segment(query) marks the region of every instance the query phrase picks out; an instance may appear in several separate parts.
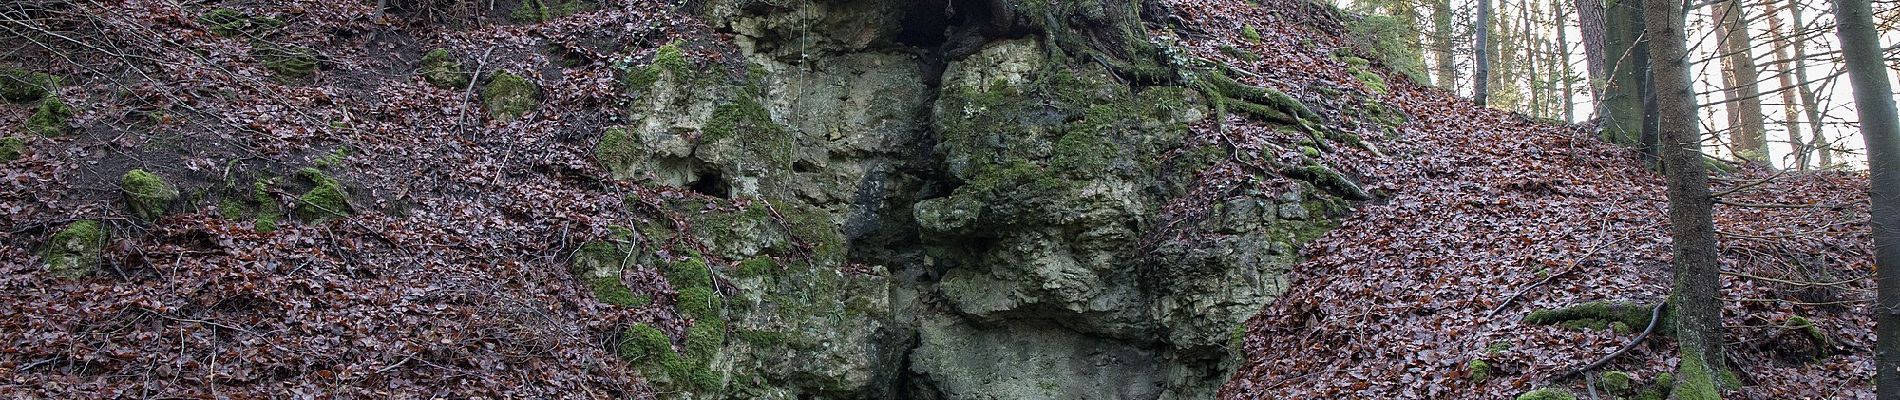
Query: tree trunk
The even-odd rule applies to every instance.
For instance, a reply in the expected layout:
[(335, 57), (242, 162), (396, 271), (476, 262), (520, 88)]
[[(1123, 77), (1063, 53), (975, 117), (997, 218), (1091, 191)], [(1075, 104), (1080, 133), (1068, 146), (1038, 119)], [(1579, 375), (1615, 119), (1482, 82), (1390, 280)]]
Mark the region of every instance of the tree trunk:
[(1875, 243), (1875, 264), (1888, 267), (1876, 269), (1877, 293), (1875, 308), (1877, 342), (1875, 346), (1876, 397), (1882, 399), (1900, 399), (1900, 312), (1893, 311), (1900, 307), (1900, 275), (1894, 266), (1900, 266), (1900, 140), (1900, 125), (1877, 31), (1873, 23), (1871, 6), (1868, 0), (1834, 0), (1837, 29), (1867, 151), (1869, 164), (1872, 237)]
[(1766, 8), (1774, 55), (1784, 118), (1784, 128), (1787, 133), (1791, 152), (1792, 168), (1798, 171), (1808, 170), (1809, 148), (1802, 140), (1799, 105), (1792, 61), (1789, 57), (1789, 35), (1784, 33), (1784, 27), (1779, 15), (1780, 11), (1775, 2), (1767, 2)]
[(1641, 46), (1644, 33), (1642, 6), (1635, 0), (1623, 0), (1606, 4), (1604, 34), (1607, 75), (1609, 79), (1604, 89), (1599, 124), (1602, 136), (1606, 141), (1642, 149), (1646, 160), (1655, 160), (1656, 151), (1643, 136), (1645, 111), (1644, 102), (1649, 53)]
[(1796, 78), (1799, 83), (1796, 88), (1799, 95), (1810, 132), (1809, 148), (1815, 149), (1819, 168), (1826, 168), (1832, 166), (1832, 143), (1826, 138), (1823, 128), (1820, 107), (1817, 96), (1807, 73), (1806, 34), (1802, 6), (1797, 0), (1789, 0), (1793, 40), (1790, 44), (1793, 48)]
[(1432, 0), (1434, 32), (1434, 49), (1437, 66), (1437, 79), (1435, 83), (1440, 87), (1456, 92), (1458, 80), (1454, 51), (1455, 35), (1453, 31), (1452, 14), (1449, 0)]
[(1567, 17), (1561, 1), (1557, 0), (1552, 0), (1553, 19), (1556, 23), (1557, 35), (1552, 51), (1556, 52), (1561, 68), (1562, 91), (1561, 114), (1565, 123), (1574, 123), (1574, 97), (1576, 93), (1574, 89), (1574, 74), (1570, 56), (1566, 25)]
[(1719, 52), (1723, 53), (1724, 75), (1727, 84), (1724, 90), (1728, 100), (1725, 104), (1730, 123), (1729, 130), (1731, 150), (1738, 160), (1753, 164), (1771, 166), (1758, 85), (1759, 71), (1752, 55), (1752, 41), (1744, 24), (1745, 14), (1739, 0), (1727, 0), (1711, 6), (1713, 19), (1718, 22), (1715, 32)]
[(1489, 55), (1490, 51), (1489, 40), (1490, 23), (1492, 10), (1491, 0), (1479, 0), (1478, 9), (1478, 14), (1473, 24), (1475, 32), (1474, 50), (1475, 56), (1473, 81), (1474, 83), (1473, 102), (1480, 106), (1487, 106), (1491, 76)]
[(1682, 400), (1720, 399), (1718, 384), (1725, 371), (1722, 344), (1721, 306), (1717, 296), (1719, 289), (1719, 263), (1711, 211), (1712, 203), (1705, 163), (1701, 154), (1696, 108), (1687, 60), (1682, 3), (1678, 0), (1644, 0), (1644, 7), (1658, 108), (1662, 146), (1661, 158), (1666, 176), (1674, 275), (1671, 304), (1674, 309), (1680, 360), (1673, 397)]
[[(1574, 4), (1578, 14), (1579, 29), (1582, 35), (1589, 85), (1594, 103), (1602, 103), (1603, 89), (1609, 80), (1607, 63), (1605, 53), (1605, 10), (1603, 0), (1575, 0)], [(1601, 107), (1592, 107), (1599, 110)]]

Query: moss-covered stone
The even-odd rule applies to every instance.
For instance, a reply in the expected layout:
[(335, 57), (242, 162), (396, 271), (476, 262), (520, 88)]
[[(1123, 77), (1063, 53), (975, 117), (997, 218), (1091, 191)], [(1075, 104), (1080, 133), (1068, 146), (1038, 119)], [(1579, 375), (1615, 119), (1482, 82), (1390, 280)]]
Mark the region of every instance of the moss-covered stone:
[(1826, 357), (1831, 354), (1832, 343), (1824, 332), (1806, 317), (1796, 315), (1789, 318), (1785, 326), (1799, 333), (1814, 348), (1814, 358), (1818, 360)]
[(198, 21), (215, 35), (227, 37), (241, 35), (254, 36), (283, 26), (283, 22), (279, 19), (267, 17), (255, 17), (234, 9), (226, 8), (215, 8), (200, 15)]
[(757, 101), (747, 96), (741, 96), (734, 101), (718, 106), (702, 129), (701, 143), (717, 146), (726, 145), (758, 157), (758, 162), (769, 167), (775, 166), (783, 169), (791, 164), (793, 137), (784, 127), (771, 120), (768, 110)]
[(651, 61), (647, 66), (629, 69), (624, 78), (628, 90), (634, 92), (644, 92), (652, 88), (655, 83), (669, 76), (676, 81), (687, 82), (694, 81), (693, 65), (685, 56), (678, 41), (657, 48)]
[(17, 103), (25, 103), (35, 101), (55, 93), (59, 82), (59, 78), (49, 74), (12, 67), (0, 66), (0, 98)]
[(316, 168), (305, 168), (299, 171), (298, 176), (314, 184), (310, 190), (300, 197), (296, 209), (300, 218), (307, 221), (320, 222), (349, 215), (350, 207), (345, 189), (342, 184)]
[(1641, 400), (1667, 400), (1674, 386), (1674, 379), (1672, 374), (1668, 373), (1659, 373), (1653, 383), (1646, 386), (1639, 392), (1635, 398)]
[(1246, 26), (1241, 29), (1241, 36), (1242, 38), (1252, 42), (1258, 42), (1262, 40), (1262, 36), (1258, 30), (1250, 26)]
[(25, 152), (25, 147), (24, 143), (21, 139), (13, 137), (8, 137), (4, 138), (0, 138), (0, 163), (10, 162), (21, 158)]
[(279, 78), (293, 80), (306, 78), (312, 75), (316, 71), (320, 61), (318, 53), (312, 49), (290, 45), (277, 45), (260, 42), (253, 45), (252, 55), (268, 70), (272, 72)]
[(1567, 390), (1560, 388), (1541, 388), (1518, 395), (1515, 400), (1577, 400), (1576, 396)]
[(503, 121), (512, 121), (534, 110), (537, 105), (538, 88), (535, 83), (512, 73), (503, 71), (494, 75), (482, 92), (482, 101), (491, 117)]
[(1636, 388), (1633, 377), (1628, 373), (1620, 371), (1608, 371), (1600, 375), (1599, 380), (1602, 387), (1611, 394), (1619, 396), (1625, 396), (1634, 394)]
[(449, 89), (458, 89), (465, 88), (470, 80), (469, 73), (463, 69), (460, 63), (450, 53), (448, 49), (436, 49), (425, 54), (421, 61), (420, 74), (431, 84), (440, 88)]
[(621, 358), (637, 364), (653, 362), (659, 362), (678, 358), (673, 349), (671, 341), (666, 334), (649, 325), (643, 324), (635, 324), (622, 332), (618, 348), (618, 353)]
[(162, 216), (173, 201), (177, 199), (180, 194), (176, 187), (167, 182), (163, 178), (142, 169), (134, 169), (127, 172), (122, 176), (121, 187), (125, 197), (125, 201), (134, 216), (146, 221), (153, 221)]
[(106, 241), (106, 234), (98, 222), (93, 220), (82, 220), (74, 222), (53, 236), (42, 252), (42, 257), (45, 261), (49, 272), (55, 276), (65, 278), (80, 278), (90, 275), (97, 270), (101, 257), (101, 253)]
[(41, 100), (35, 111), (24, 123), (24, 129), (28, 132), (50, 137), (64, 135), (70, 128), (69, 122), (73, 112), (58, 96), (49, 96)]
[(700, 321), (720, 320), (724, 307), (723, 298), (710, 287), (689, 287), (679, 290), (676, 303), (678, 311), (682, 314), (690, 316)]
[(723, 320), (712, 319), (697, 321), (688, 329), (685, 344), (687, 358), (697, 363), (710, 363), (714, 357), (725, 344), (726, 334), (726, 324)]
[(637, 136), (633, 135), (625, 126), (615, 126), (604, 129), (602, 136), (595, 149), (596, 160), (600, 162), (602, 168), (611, 170), (622, 166), (633, 165), (643, 158), (642, 146)]
[(625, 307), (642, 307), (652, 302), (651, 297), (633, 293), (620, 279), (616, 274), (609, 276), (590, 276), (586, 278), (588, 286), (600, 302)]
[(747, 278), (769, 276), (778, 273), (781, 269), (773, 259), (765, 256), (753, 258), (740, 262), (736, 269), (736, 276), (743, 278)]
[(1470, 374), (1470, 379), (1475, 383), (1480, 383), (1484, 382), (1490, 378), (1493, 372), (1490, 363), (1484, 360), (1473, 359), (1466, 363), (1466, 368)]

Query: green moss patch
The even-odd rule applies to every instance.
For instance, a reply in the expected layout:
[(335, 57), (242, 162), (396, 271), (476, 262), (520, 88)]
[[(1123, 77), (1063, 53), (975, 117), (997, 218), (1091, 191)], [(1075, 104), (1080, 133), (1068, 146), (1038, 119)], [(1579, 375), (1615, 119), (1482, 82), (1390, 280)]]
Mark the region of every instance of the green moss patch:
[(24, 143), (21, 139), (13, 137), (8, 137), (4, 138), (0, 138), (0, 163), (10, 162), (21, 158), (25, 152), (25, 147)]
[(69, 122), (73, 113), (72, 109), (56, 96), (49, 96), (41, 100), (35, 111), (24, 123), (24, 129), (28, 132), (50, 137), (62, 135), (70, 130)]
[(538, 87), (532, 82), (520, 76), (504, 71), (494, 75), (481, 94), (483, 103), (489, 114), (495, 119), (505, 121), (512, 121), (533, 110), (537, 105), (537, 99)]
[(647, 66), (629, 69), (623, 79), (629, 91), (636, 92), (643, 92), (648, 90), (665, 77), (680, 81), (694, 81), (693, 64), (687, 59), (679, 46), (679, 42), (674, 42), (662, 46), (656, 49), (653, 58)]
[(141, 169), (134, 169), (129, 171), (122, 176), (121, 186), (127, 204), (134, 216), (146, 221), (153, 221), (162, 216), (173, 201), (179, 197), (179, 191), (172, 185), (157, 175)]
[(0, 66), (0, 98), (17, 103), (26, 103), (39, 100), (54, 93), (59, 81), (58, 77), (43, 73), (12, 67)]
[(255, 17), (234, 9), (226, 8), (215, 8), (200, 15), (198, 21), (214, 34), (219, 36), (228, 37), (241, 35), (254, 36), (266, 31), (278, 28), (283, 26), (283, 22), (279, 19), (267, 17)]
[(253, 46), (252, 55), (267, 69), (280, 78), (287, 79), (301, 79), (309, 77), (316, 71), (319, 64), (319, 56), (316, 51), (299, 46), (283, 45), (275, 45), (259, 42)]
[(728, 142), (738, 148), (757, 155), (760, 161), (772, 166), (790, 166), (793, 142), (792, 134), (770, 119), (769, 111), (762, 105), (748, 96), (740, 96), (738, 100), (718, 106), (703, 128), (701, 143)]
[(1613, 395), (1624, 396), (1630, 395), (1635, 393), (1636, 386), (1633, 378), (1630, 374), (1620, 371), (1608, 371), (1599, 376), (1600, 385), (1607, 391)]
[(1481, 383), (1487, 380), (1491, 377), (1493, 372), (1490, 363), (1484, 360), (1472, 360), (1466, 363), (1466, 369), (1468, 370), (1471, 381), (1475, 383)]
[(1577, 400), (1576, 396), (1567, 390), (1559, 388), (1541, 388), (1524, 393), (1517, 397), (1516, 400)]
[(320, 222), (349, 215), (350, 207), (345, 189), (341, 183), (316, 168), (305, 168), (299, 171), (299, 176), (315, 185), (300, 197), (296, 208), (299, 217), (307, 221)]
[(644, 154), (642, 145), (636, 136), (624, 126), (613, 126), (604, 130), (595, 150), (596, 160), (600, 162), (602, 168), (612, 170), (626, 167), (639, 161)]
[(260, 232), (274, 232), (277, 228), (278, 221), (284, 216), (276, 198), (269, 193), (269, 184), (263, 181), (256, 181), (253, 186), (252, 196), (257, 205), (255, 217), (254, 229)]
[(55, 276), (65, 278), (80, 278), (90, 275), (96, 271), (101, 258), (101, 253), (106, 241), (106, 234), (97, 220), (81, 220), (71, 224), (53, 236), (42, 252), (42, 256), (46, 263), (49, 273)]
[(469, 73), (463, 69), (459, 61), (454, 58), (447, 49), (436, 49), (425, 54), (421, 61), (420, 75), (429, 83), (440, 88), (449, 89), (458, 89), (465, 88), (470, 80)]

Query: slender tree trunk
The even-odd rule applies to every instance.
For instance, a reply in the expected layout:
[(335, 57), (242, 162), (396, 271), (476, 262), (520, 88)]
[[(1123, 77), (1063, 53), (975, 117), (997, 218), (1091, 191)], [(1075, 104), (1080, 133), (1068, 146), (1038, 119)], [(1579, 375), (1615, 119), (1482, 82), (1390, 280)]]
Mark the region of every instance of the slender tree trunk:
[(1772, 41), (1781, 99), (1784, 119), (1784, 128), (1787, 133), (1792, 157), (1792, 168), (1799, 171), (1808, 170), (1809, 149), (1802, 139), (1799, 104), (1792, 62), (1789, 57), (1789, 37), (1784, 32), (1784, 27), (1780, 17), (1780, 11), (1775, 2), (1767, 2), (1766, 14)]
[(1487, 106), (1489, 94), (1491, 77), (1490, 68), (1491, 61), (1488, 54), (1490, 53), (1489, 36), (1492, 7), (1491, 0), (1478, 0), (1478, 15), (1473, 24), (1475, 32), (1475, 41), (1474, 48), (1475, 56), (1473, 81), (1474, 83), (1473, 102), (1481, 106)]
[(1826, 168), (1832, 166), (1832, 144), (1824, 133), (1821, 115), (1821, 107), (1807, 72), (1806, 35), (1804, 31), (1806, 27), (1803, 16), (1803, 8), (1798, 0), (1789, 0), (1793, 39), (1790, 43), (1794, 54), (1796, 79), (1799, 83), (1796, 88), (1800, 98), (1810, 133), (1809, 147), (1816, 152), (1818, 168)]
[(1719, 289), (1719, 263), (1711, 211), (1712, 203), (1705, 163), (1702, 156), (1694, 96), (1688, 68), (1681, 0), (1644, 0), (1645, 15), (1658, 108), (1662, 146), (1661, 156), (1666, 176), (1674, 275), (1671, 304), (1674, 309), (1680, 360), (1673, 397), (1682, 400), (1719, 399), (1718, 382), (1725, 371), (1722, 344), (1721, 307), (1717, 296)]
[(1605, 10), (1603, 0), (1575, 0), (1574, 6), (1577, 10), (1579, 27), (1582, 35), (1589, 85), (1595, 103), (1602, 103), (1603, 89), (1609, 79), (1605, 51)]
[(1719, 23), (1715, 30), (1719, 52), (1724, 53), (1725, 76), (1727, 84), (1724, 90), (1728, 97), (1725, 107), (1729, 116), (1729, 131), (1732, 150), (1737, 159), (1754, 164), (1772, 166), (1770, 162), (1759, 90), (1759, 71), (1752, 54), (1752, 41), (1744, 24), (1745, 13), (1739, 0), (1727, 0), (1711, 6), (1713, 19)]
[(1876, 394), (1878, 399), (1900, 399), (1900, 311), (1900, 273), (1893, 267), (1900, 266), (1900, 126), (1878, 34), (1873, 22), (1871, 6), (1868, 0), (1834, 0), (1837, 29), (1869, 160), (1872, 237), (1875, 243), (1875, 265), (1887, 267), (1876, 270), (1877, 292), (1875, 310), (1877, 342), (1875, 346)]
[(1437, 66), (1437, 83), (1440, 87), (1456, 92), (1458, 84), (1458, 76), (1454, 51), (1456, 39), (1453, 29), (1453, 20), (1449, 0), (1431, 0), (1433, 9), (1434, 41), (1434, 50)]
[(1552, 0), (1551, 6), (1554, 14), (1553, 20), (1556, 21), (1557, 37), (1552, 49), (1557, 55), (1561, 66), (1562, 92), (1561, 113), (1563, 120), (1568, 123), (1575, 123), (1574, 110), (1575, 106), (1574, 97), (1576, 93), (1574, 89), (1575, 79), (1570, 56), (1566, 25), (1568, 19), (1561, 0)]
[(1526, 105), (1527, 114), (1540, 117), (1545, 116), (1542, 112), (1543, 101), (1541, 80), (1539, 59), (1542, 47), (1538, 46), (1535, 39), (1536, 30), (1533, 26), (1533, 1), (1525, 0), (1520, 5), (1519, 10), (1521, 26), (1519, 30), (1519, 38), (1522, 44), (1521, 51), (1525, 54), (1521, 57), (1522, 73), (1528, 98)]

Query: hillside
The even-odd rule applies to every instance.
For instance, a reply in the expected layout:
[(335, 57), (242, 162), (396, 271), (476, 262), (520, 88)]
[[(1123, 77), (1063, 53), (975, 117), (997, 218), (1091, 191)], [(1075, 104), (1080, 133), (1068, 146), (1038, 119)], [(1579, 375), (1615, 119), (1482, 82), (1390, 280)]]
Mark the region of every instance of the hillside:
[[(365, 2), (282, 1), (202, 3), (37, 0), (6, 11), (0, 78), (0, 316), (0, 397), (625, 398), (1509, 398), (1540, 387), (1610, 387), (1551, 377), (1614, 351), (1644, 326), (1613, 320), (1529, 324), (1531, 312), (1604, 300), (1653, 305), (1668, 292), (1662, 182), (1627, 150), (1598, 142), (1584, 130), (1477, 107), (1387, 69), (1381, 44), (1351, 32), (1357, 18), (1305, 0), (1148, 2), (1140, 9), (1040, 1), (390, 1), (387, 15)], [(1799, 207), (1719, 206), (1731, 346), (1752, 398), (1866, 398), (1871, 375), (1866, 180), (1862, 174), (1742, 171), (1717, 177), (1725, 202)], [(1627, 372), (1631, 397), (1673, 367), (1671, 341), (1656, 337), (1599, 370)]]

